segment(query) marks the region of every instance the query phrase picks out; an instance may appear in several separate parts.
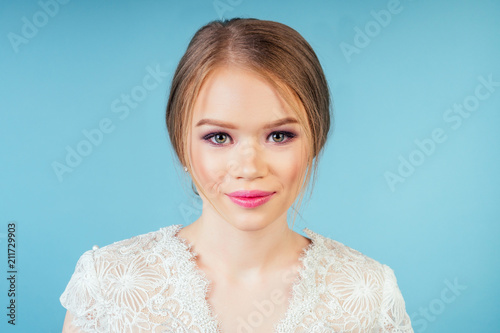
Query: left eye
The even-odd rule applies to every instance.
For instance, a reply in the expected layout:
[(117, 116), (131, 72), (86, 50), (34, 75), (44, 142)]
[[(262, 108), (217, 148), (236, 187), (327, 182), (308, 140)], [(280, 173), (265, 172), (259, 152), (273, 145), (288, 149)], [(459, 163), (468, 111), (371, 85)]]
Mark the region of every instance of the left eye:
[(284, 141), (286, 136), (288, 136), (283, 132), (274, 132), (271, 134), (271, 138), (272, 136), (275, 140), (277, 138), (276, 142), (282, 142)]
[(278, 140), (274, 141), (277, 143), (285, 143), (292, 140), (292, 139), (296, 137), (297, 136), (293, 133), (285, 131), (278, 131), (271, 133), (271, 135), (270, 136)]

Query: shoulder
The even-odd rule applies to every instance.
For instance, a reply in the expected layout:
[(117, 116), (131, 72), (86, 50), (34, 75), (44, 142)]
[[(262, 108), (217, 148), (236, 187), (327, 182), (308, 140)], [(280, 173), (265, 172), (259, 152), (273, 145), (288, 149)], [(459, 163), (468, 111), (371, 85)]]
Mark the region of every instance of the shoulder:
[[(171, 251), (173, 244), (173, 235), (182, 225), (170, 225), (151, 232), (138, 235), (100, 247), (96, 244), (90, 249), (85, 251), (78, 260), (71, 280), (79, 280), (84, 279), (94, 285), (98, 285), (98, 280), (108, 277), (113, 274), (117, 274), (117, 270), (125, 268), (128, 271), (138, 266), (152, 266), (167, 261), (172, 258), (175, 251)], [(154, 256), (156, 260), (152, 260)]]
[(62, 302), (69, 303), (65, 297), (75, 297), (79, 299), (79, 295), (89, 295), (87, 304), (95, 304), (99, 305), (108, 304), (126, 305), (135, 309), (146, 301), (146, 297), (138, 303), (138, 299), (122, 299), (118, 296), (122, 294), (135, 293), (138, 289), (145, 295), (166, 280), (162, 278), (166, 268), (175, 264), (175, 252), (171, 251), (172, 245), (172, 235), (180, 225), (171, 225), (152, 232), (134, 236), (128, 239), (121, 240), (99, 248), (95, 246), (90, 250), (85, 251), (79, 259), (74, 273), (66, 289)]
[(312, 239), (314, 244), (306, 257), (305, 264), (308, 273), (304, 275), (305, 288), (304, 295), (314, 304), (316, 308), (328, 309), (329, 316), (317, 317), (318, 322), (334, 331), (391, 332), (396, 328), (401, 332), (412, 332), (409, 319), (405, 311), (404, 301), (400, 292), (393, 272), (391, 268), (340, 242), (305, 228), (305, 233)]
[[(327, 306), (336, 311), (343, 320), (352, 322), (362, 328), (366, 324), (359, 320), (363, 314), (371, 313), (373, 321), (382, 313), (388, 313), (387, 309), (395, 309), (399, 318), (404, 318), (404, 302), (399, 291), (394, 273), (391, 268), (340, 242), (308, 230), (308, 235), (316, 240), (317, 250), (312, 265), (315, 269), (316, 277), (320, 276), (319, 283), (315, 283), (313, 289), (318, 289), (325, 299), (331, 299)], [(369, 325), (375, 325), (374, 321)]]
[(317, 244), (318, 254), (326, 265), (327, 264), (332, 270), (337, 271), (344, 270), (349, 267), (354, 267), (360, 271), (383, 273), (385, 272), (387, 266), (368, 256), (340, 242), (306, 228), (305, 231), (308, 236)]
[[(140, 326), (146, 328), (154, 326), (146, 316), (148, 310), (156, 307), (159, 302), (166, 299), (164, 292), (172, 285), (176, 286), (180, 284), (175, 267), (177, 260), (173, 236), (181, 225), (171, 225), (158, 230), (121, 240), (99, 248), (95, 247), (83, 253), (78, 262), (74, 273), (60, 298), (61, 304), (73, 314), (75, 318), (73, 322), (76, 326), (85, 328), (94, 332), (119, 332), (128, 331), (134, 326)], [(160, 316), (160, 312), (154, 314)]]
[(171, 225), (158, 229), (158, 230), (134, 236), (130, 238), (121, 240), (101, 247), (95, 245), (92, 249), (85, 252), (84, 255), (93, 256), (94, 260), (98, 260), (104, 258), (113, 258), (122, 261), (124, 260), (129, 261), (133, 258), (146, 256), (151, 253), (159, 253), (168, 254), (168, 249), (172, 243), (172, 237), (176, 231), (180, 228), (180, 225)]
[(380, 305), (383, 297), (397, 288), (397, 283), (392, 269), (388, 266), (338, 241), (311, 231), (307, 229), (306, 233), (316, 241), (316, 251), (310, 265), (313, 266), (317, 274), (322, 275), (325, 281), (332, 281), (320, 287), (339, 297), (337, 299), (343, 299), (357, 297), (363, 298), (367, 297), (375, 302), (371, 306)]

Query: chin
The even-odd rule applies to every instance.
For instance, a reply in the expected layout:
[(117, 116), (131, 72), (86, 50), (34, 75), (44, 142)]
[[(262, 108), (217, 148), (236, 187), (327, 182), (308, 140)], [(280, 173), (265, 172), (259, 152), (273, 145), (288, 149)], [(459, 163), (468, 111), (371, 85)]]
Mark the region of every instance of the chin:
[(227, 218), (231, 220), (226, 221), (239, 230), (244, 231), (256, 231), (264, 229), (276, 221), (277, 217), (273, 217), (266, 214), (260, 213), (250, 212), (233, 212), (228, 214)]
[(236, 224), (234, 223), (231, 224), (236, 228), (241, 231), (250, 232), (262, 230), (266, 228), (269, 224), (269, 223), (244, 223), (238, 223)]

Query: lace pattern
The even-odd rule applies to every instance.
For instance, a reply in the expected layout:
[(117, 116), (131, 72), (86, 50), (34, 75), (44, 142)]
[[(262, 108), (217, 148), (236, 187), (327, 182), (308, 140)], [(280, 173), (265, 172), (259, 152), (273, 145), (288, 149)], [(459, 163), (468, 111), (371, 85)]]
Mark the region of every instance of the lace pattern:
[[(210, 281), (202, 270), (198, 269), (196, 263), (197, 255), (186, 241), (176, 236), (182, 225), (177, 224), (86, 252), (79, 258), (73, 274), (60, 299), (61, 304), (73, 314), (73, 326), (79, 327), (83, 332), (171, 332), (186, 333), (191, 332), (222, 333), (220, 322), (206, 298), (210, 290)], [(403, 298), (392, 269), (340, 243), (305, 228), (304, 232), (312, 241), (299, 258), (302, 265), (292, 286), (292, 293), (288, 301), (288, 308), (281, 320), (274, 325), (274, 333), (325, 332), (370, 332), (413, 333)]]

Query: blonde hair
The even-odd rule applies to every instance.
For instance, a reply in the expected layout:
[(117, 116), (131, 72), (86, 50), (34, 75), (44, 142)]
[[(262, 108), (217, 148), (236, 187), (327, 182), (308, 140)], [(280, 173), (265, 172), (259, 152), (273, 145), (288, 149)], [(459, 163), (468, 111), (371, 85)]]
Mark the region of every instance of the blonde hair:
[[(188, 168), (193, 181), (216, 210), (220, 213), (207, 196), (193, 175), (187, 145), (194, 104), (204, 80), (219, 66), (237, 66), (251, 71), (266, 79), (286, 102), (298, 119), (300, 124), (305, 130), (310, 153), (307, 159), (306, 177), (302, 177), (298, 205), (300, 207), (312, 174), (313, 178), (311, 193), (315, 183), (319, 157), (326, 143), (330, 127), (330, 94), (327, 82), (318, 58), (309, 44), (297, 31), (282, 23), (252, 18), (235, 18), (228, 20), (218, 20), (212, 21), (202, 27), (195, 33), (179, 63), (173, 76), (166, 111), (166, 122), (171, 143), (180, 163)], [(294, 222), (298, 210), (292, 206), (295, 212), (293, 219)], [(195, 194), (199, 195), (192, 185)]]

